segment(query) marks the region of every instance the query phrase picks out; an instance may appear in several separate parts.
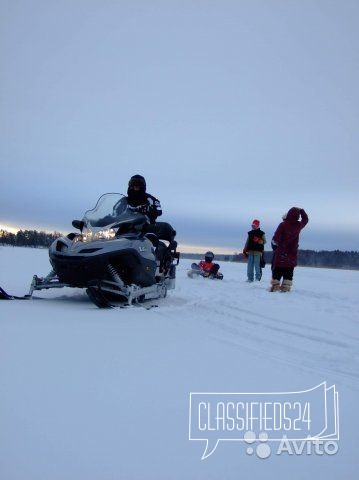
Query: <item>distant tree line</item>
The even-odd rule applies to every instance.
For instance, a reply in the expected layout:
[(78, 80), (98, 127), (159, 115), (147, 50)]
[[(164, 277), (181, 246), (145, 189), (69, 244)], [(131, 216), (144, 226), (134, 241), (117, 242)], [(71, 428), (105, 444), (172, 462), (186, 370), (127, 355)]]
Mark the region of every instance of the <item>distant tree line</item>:
[[(359, 251), (341, 251), (339, 250), (329, 251), (298, 250), (298, 265), (303, 266), (351, 269), (359, 270)], [(22, 246), (38, 248), (48, 248), (56, 238), (62, 236), (60, 232), (47, 233), (43, 231), (31, 230), (19, 230), (16, 234), (0, 229), (0, 245)], [(218, 262), (223, 261), (242, 262), (246, 261), (242, 253), (235, 253), (231, 255), (227, 254), (216, 254), (216, 259)], [(203, 257), (203, 254), (195, 253), (189, 253), (180, 255), (185, 259), (197, 260)], [(269, 267), (272, 259), (272, 252), (268, 251), (264, 253), (266, 262)]]
[[(304, 266), (328, 268), (353, 269), (359, 270), (359, 251), (339, 251), (341, 250), (328, 251), (298, 250), (298, 266)], [(222, 261), (245, 262), (246, 260), (243, 254), (236, 252), (232, 255), (216, 254), (215, 261)], [(182, 254), (182, 258), (196, 260), (203, 258), (203, 254)], [(265, 260), (269, 269), (272, 260), (273, 252), (267, 250), (264, 254)]]
[(359, 269), (359, 251), (342, 251), (338, 250), (330, 251), (321, 251), (303, 250), (299, 250), (298, 255), (298, 264), (302, 266), (308, 266), (321, 267), (334, 268)]
[(5, 230), (0, 230), (0, 244), (5, 245), (18, 246), (22, 246), (40, 248), (48, 248), (55, 239), (61, 236), (60, 232), (47, 233), (43, 231), (31, 230), (20, 230), (16, 233), (12, 233)]

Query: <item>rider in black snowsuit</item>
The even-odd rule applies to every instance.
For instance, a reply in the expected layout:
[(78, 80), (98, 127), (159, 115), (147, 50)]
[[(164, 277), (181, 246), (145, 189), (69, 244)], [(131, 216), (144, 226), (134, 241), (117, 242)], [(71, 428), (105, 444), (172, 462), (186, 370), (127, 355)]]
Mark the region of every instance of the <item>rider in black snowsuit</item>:
[[(155, 253), (157, 258), (160, 262), (160, 271), (172, 268), (172, 278), (175, 278), (175, 267), (171, 265), (172, 259), (176, 252), (177, 242), (174, 241), (176, 233), (170, 224), (156, 221), (157, 217), (162, 215), (161, 205), (159, 200), (146, 192), (146, 182), (143, 176), (139, 175), (135, 175), (130, 178), (128, 185), (127, 198), (127, 202), (130, 208), (134, 208), (135, 210), (144, 214), (149, 218), (151, 224), (146, 226), (146, 234), (153, 244), (155, 248)], [(170, 243), (167, 245), (161, 240), (165, 240)]]
[(150, 194), (146, 193), (146, 182), (143, 176), (139, 175), (135, 175), (130, 178), (128, 185), (127, 198), (129, 206), (136, 208), (136, 210), (148, 216), (151, 224), (155, 224), (156, 220), (162, 213), (161, 205), (159, 200)]

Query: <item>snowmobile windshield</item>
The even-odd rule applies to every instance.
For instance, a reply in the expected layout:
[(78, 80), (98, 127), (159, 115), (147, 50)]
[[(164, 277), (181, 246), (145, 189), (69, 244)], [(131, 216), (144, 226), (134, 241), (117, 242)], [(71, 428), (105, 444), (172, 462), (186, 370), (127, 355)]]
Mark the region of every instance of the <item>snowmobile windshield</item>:
[(87, 228), (101, 228), (119, 223), (125, 223), (133, 221), (135, 217), (140, 215), (128, 206), (127, 199), (124, 195), (117, 193), (107, 193), (100, 197), (94, 209), (86, 211), (83, 220)]

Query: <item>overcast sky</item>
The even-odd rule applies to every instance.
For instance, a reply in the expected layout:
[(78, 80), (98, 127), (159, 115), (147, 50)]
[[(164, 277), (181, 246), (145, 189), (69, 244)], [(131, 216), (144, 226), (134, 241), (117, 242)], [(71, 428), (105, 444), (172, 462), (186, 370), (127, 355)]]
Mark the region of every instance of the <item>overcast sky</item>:
[(305, 207), (311, 220), (302, 234), (301, 248), (358, 250), (359, 118), (359, 2), (332, 0), (162, 0), (0, 0), (0, 163), (0, 224), (21, 227), (39, 227), (69, 231), (72, 218), (80, 218), (84, 210), (94, 205), (98, 196), (107, 191), (126, 193), (128, 178), (138, 172), (146, 177), (149, 191), (161, 200), (166, 220), (174, 223), (180, 243), (233, 251), (242, 249), (251, 221), (258, 217), (269, 239), (285, 211), (294, 206)]

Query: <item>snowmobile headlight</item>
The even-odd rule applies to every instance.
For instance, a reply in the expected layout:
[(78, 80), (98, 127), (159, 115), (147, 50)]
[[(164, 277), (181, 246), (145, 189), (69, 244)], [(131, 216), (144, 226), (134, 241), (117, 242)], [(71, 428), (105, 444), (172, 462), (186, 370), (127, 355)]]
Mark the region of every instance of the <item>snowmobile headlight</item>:
[(85, 242), (89, 242), (99, 240), (111, 240), (115, 238), (116, 236), (116, 230), (111, 228), (107, 229), (103, 229), (99, 231), (95, 232), (89, 229), (87, 229), (83, 232), (82, 237), (82, 241)]
[(83, 241), (83, 236), (81, 233), (80, 235), (76, 235), (73, 239), (73, 243), (77, 243), (81, 241)]
[(104, 229), (97, 232), (93, 235), (93, 240), (103, 239), (110, 240), (114, 239), (116, 236), (116, 230), (115, 230), (111, 228), (107, 229)]
[(93, 240), (93, 234), (92, 230), (88, 229), (87, 229), (83, 231), (82, 236), (82, 241), (85, 242), (89, 242)]

